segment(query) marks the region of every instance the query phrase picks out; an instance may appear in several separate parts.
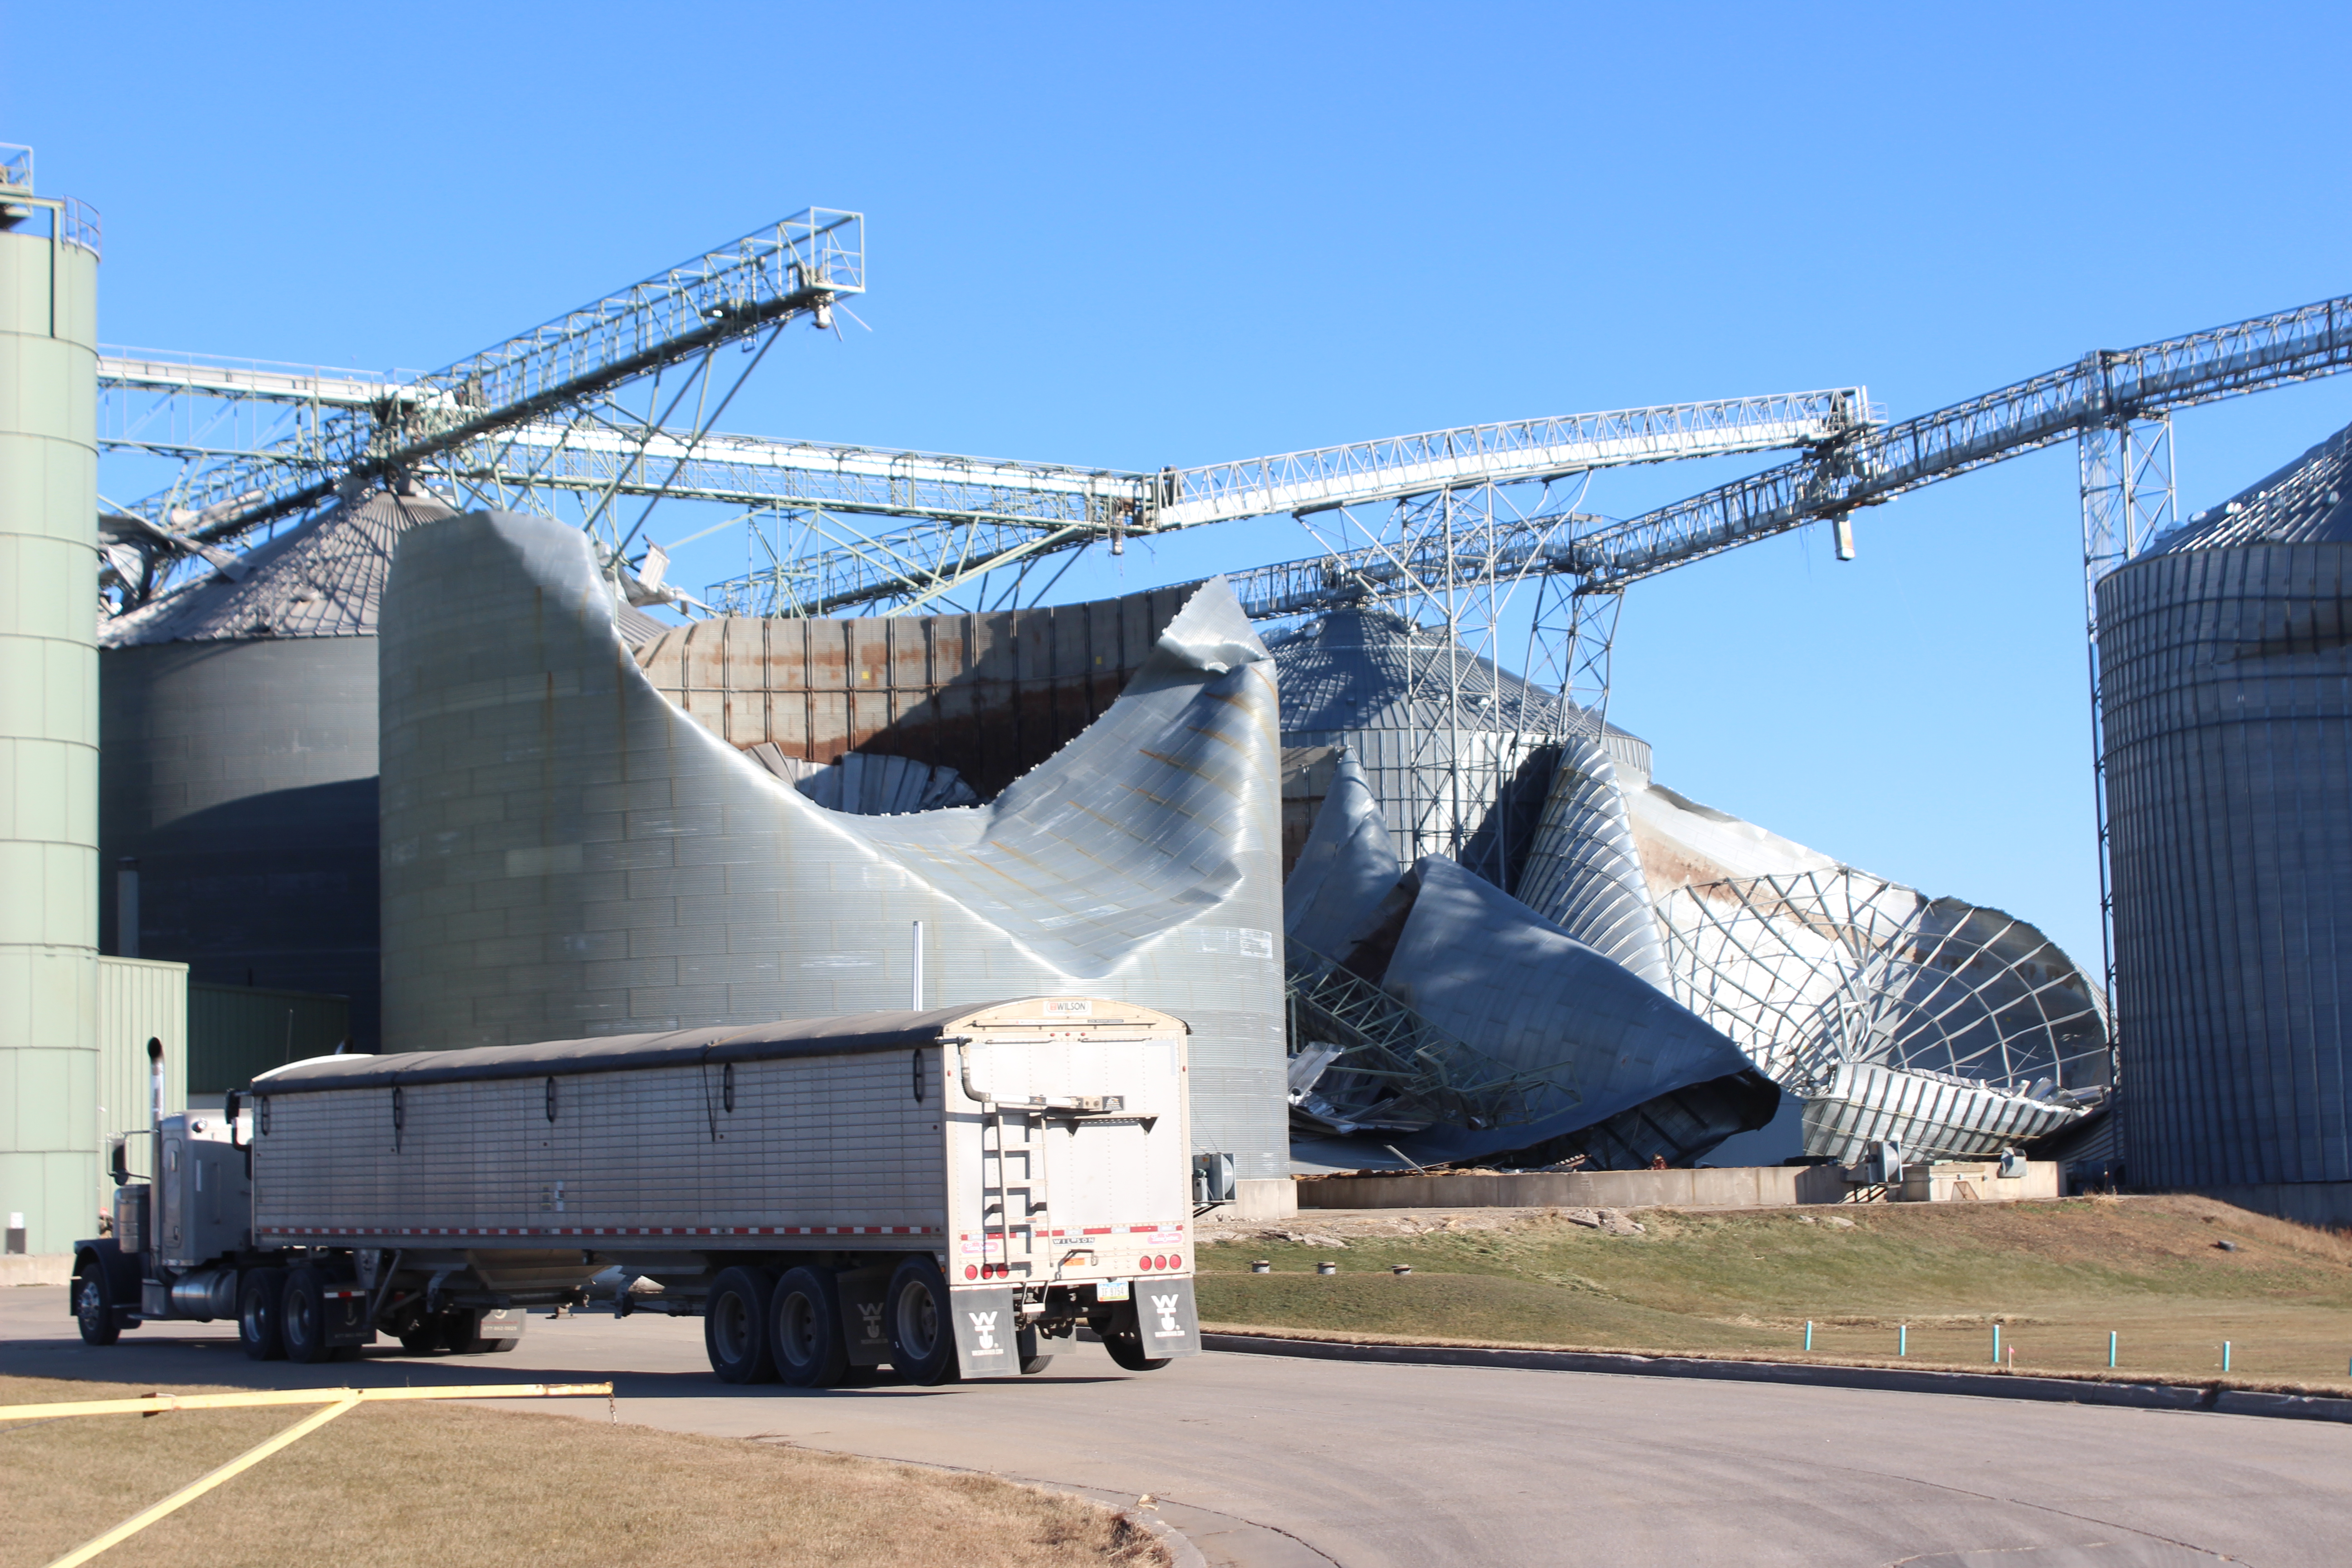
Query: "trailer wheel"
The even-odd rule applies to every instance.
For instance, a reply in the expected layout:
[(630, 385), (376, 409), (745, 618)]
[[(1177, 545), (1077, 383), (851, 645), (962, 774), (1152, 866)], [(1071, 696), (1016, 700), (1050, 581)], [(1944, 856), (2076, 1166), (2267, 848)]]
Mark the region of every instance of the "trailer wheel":
[(763, 1272), (742, 1267), (731, 1267), (720, 1272), (706, 1300), (705, 1323), (706, 1351), (714, 1373), (725, 1383), (746, 1384), (775, 1381), (777, 1371), (769, 1338), (772, 1282)]
[(438, 1315), (420, 1314), (395, 1332), (405, 1352), (417, 1356), (441, 1353), (446, 1325)]
[(118, 1342), (121, 1330), (115, 1309), (112, 1288), (101, 1258), (86, 1255), (74, 1286), (75, 1316), (82, 1342), (94, 1347), (111, 1345)]
[(1019, 1370), (1023, 1375), (1035, 1375), (1044, 1372), (1051, 1363), (1054, 1358), (1050, 1352), (1041, 1353), (1039, 1331), (1034, 1326), (1020, 1328), (1016, 1332), (1016, 1356), (1019, 1362)]
[(327, 1341), (324, 1277), (317, 1268), (304, 1265), (285, 1272), (279, 1332), (286, 1359), (298, 1363), (318, 1363), (332, 1358)]
[(1156, 1371), (1168, 1365), (1170, 1358), (1152, 1358), (1147, 1353), (1138, 1317), (1132, 1303), (1093, 1317), (1089, 1323), (1118, 1366), (1131, 1372)]
[(777, 1371), (784, 1384), (798, 1387), (829, 1387), (838, 1385), (848, 1370), (848, 1358), (835, 1282), (829, 1271), (803, 1266), (786, 1271), (775, 1288), (772, 1301), (770, 1341)]
[(886, 1299), (886, 1320), (894, 1367), (902, 1377), (919, 1385), (931, 1386), (956, 1380), (960, 1374), (950, 1296), (937, 1266), (929, 1257), (914, 1257), (903, 1261), (893, 1274)]
[(240, 1342), (248, 1357), (257, 1361), (281, 1360), (286, 1353), (280, 1326), (287, 1271), (278, 1268), (257, 1268), (246, 1271), (240, 1283), (238, 1327)]

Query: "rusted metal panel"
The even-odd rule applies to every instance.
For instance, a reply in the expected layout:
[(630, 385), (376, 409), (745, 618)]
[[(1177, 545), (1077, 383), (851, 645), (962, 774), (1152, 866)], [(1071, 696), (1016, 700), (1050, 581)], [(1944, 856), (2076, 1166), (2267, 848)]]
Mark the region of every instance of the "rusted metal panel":
[(986, 797), (1059, 750), (1111, 707), (1192, 591), (1189, 585), (1084, 605), (982, 614), (834, 620), (720, 620), (677, 628), (636, 651), (635, 658), (657, 689), (739, 749), (772, 742), (785, 755), (824, 763), (850, 751), (900, 756), (956, 770)]

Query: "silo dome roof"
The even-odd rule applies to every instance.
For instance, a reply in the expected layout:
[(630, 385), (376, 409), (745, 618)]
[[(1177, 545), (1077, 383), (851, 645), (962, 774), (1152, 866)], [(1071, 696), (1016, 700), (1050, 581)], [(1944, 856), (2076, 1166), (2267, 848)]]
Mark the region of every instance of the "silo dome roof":
[(426, 494), (399, 496), (377, 489), (357, 500), (340, 503), (245, 553), (247, 573), (237, 582), (215, 573), (100, 625), (97, 639), (100, 647), (264, 637), (374, 636), (381, 595), (397, 537), (409, 527), (455, 515), (447, 506)]
[[(1567, 731), (1591, 733), (1595, 726), (1589, 712), (1456, 644), (1441, 631), (1414, 625), (1395, 614), (1370, 607), (1339, 609), (1267, 639), (1279, 679), (1284, 731), (1422, 729), (1448, 722), (1438, 697), (1456, 681), (1464, 697), (1462, 721), (1485, 730), (1549, 731), (1568, 708)], [(1627, 735), (1612, 724), (1610, 734)]]
[(2151, 553), (2270, 543), (2352, 542), (2352, 434), (2349, 426), (2280, 469), (2224, 502), (2200, 513), (2159, 539)]

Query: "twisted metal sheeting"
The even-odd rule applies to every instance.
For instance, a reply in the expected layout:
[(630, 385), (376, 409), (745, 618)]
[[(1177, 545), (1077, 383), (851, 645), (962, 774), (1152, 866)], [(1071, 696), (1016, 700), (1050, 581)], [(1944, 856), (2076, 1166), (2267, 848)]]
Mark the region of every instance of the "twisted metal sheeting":
[[(1832, 869), (1679, 887), (1663, 900), (1660, 911), (1676, 995), (1733, 1037), (1767, 1074), (1808, 1099), (1902, 1114), (1907, 1154), (1970, 1154), (2065, 1125), (2108, 1085), (2108, 1028), (2102, 998), (2069, 959), (2034, 928), (2000, 911), (1948, 899), (1929, 900), (1911, 889), (1845, 867)], [(1807, 1152), (1852, 1157), (1870, 1119), (1808, 1112)], [(1940, 1097), (1916, 1089), (1916, 1082), (1940, 1083), (1958, 1092)]]
[(1567, 737), (1519, 881), (1520, 900), (1574, 937), (1663, 991), (1672, 992), (1672, 975), (1614, 764), (1605, 749), (1589, 736)]

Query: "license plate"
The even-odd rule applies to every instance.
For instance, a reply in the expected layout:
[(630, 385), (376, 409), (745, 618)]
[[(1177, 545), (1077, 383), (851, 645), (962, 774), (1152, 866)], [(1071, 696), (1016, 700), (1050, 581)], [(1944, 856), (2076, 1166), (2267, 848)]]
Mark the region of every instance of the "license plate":
[(1096, 1298), (1098, 1302), (1123, 1301), (1130, 1300), (1130, 1282), (1124, 1279), (1109, 1279), (1097, 1282), (1096, 1289)]

